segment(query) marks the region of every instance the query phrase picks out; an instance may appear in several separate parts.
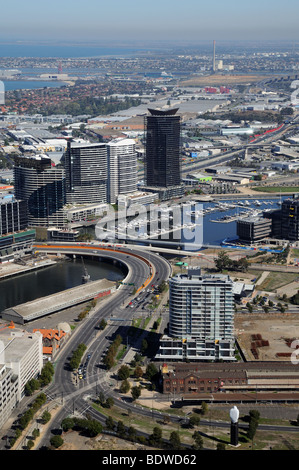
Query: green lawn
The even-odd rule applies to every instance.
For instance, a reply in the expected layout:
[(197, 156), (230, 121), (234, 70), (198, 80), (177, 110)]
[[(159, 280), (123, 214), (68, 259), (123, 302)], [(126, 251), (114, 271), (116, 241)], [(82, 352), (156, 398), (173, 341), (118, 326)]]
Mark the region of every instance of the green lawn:
[(291, 186), (289, 187), (252, 187), (251, 189), (255, 190), (255, 191), (271, 193), (287, 193), (291, 192), (294, 193), (299, 192), (299, 186)]
[(270, 272), (268, 276), (265, 279), (258, 287), (261, 290), (269, 291), (270, 292), (274, 291), (278, 288), (288, 284), (292, 282), (297, 278), (298, 278), (298, 274), (296, 273), (273, 272)]

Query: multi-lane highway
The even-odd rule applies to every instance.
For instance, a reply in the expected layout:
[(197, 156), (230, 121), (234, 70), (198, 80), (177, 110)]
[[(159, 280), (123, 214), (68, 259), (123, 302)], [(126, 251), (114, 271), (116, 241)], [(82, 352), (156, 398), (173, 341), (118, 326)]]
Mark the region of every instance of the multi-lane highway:
[[(101, 362), (104, 353), (110, 344), (113, 337), (116, 333), (122, 334), (123, 325), (129, 325), (135, 310), (126, 306), (132, 297), (132, 288), (129, 288), (129, 284), (134, 284), (137, 296), (142, 299), (146, 294), (149, 287), (169, 278), (171, 271), (169, 263), (162, 257), (153, 253), (144, 253), (140, 250), (126, 249), (122, 247), (97, 247), (93, 245), (59, 245), (37, 245), (35, 250), (47, 252), (72, 253), (113, 258), (125, 264), (129, 270), (126, 279), (126, 284), (121, 285), (115, 294), (101, 302), (92, 315), (83, 322), (63, 349), (55, 361), (55, 377), (53, 383), (46, 391), (49, 401), (56, 401), (59, 405), (63, 404), (61, 411), (55, 416), (55, 422), (51, 424), (51, 428), (60, 426), (62, 419), (75, 411), (84, 415), (88, 408), (88, 413), (95, 418), (103, 422), (103, 417), (93, 409), (89, 407), (84, 397), (90, 394), (97, 395), (101, 390), (106, 397), (114, 395), (109, 383), (109, 376)], [(89, 354), (90, 356), (86, 368), (85, 379), (80, 380), (68, 369), (68, 358), (80, 343), (86, 344), (87, 348), (83, 363)], [(102, 318), (108, 319), (113, 317), (123, 320), (120, 322), (114, 321), (110, 322), (103, 332), (98, 331), (97, 326)], [(133, 403), (125, 403), (115, 398), (118, 402), (118, 406), (135, 408)], [(49, 435), (45, 435), (38, 446), (46, 445)], [(149, 410), (143, 410), (147, 414), (151, 415)]]

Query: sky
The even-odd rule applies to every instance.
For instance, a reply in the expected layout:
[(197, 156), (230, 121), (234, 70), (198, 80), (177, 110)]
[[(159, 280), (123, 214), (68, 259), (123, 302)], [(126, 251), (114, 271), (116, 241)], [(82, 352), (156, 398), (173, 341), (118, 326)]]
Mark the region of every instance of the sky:
[(246, 40), (260, 40), (297, 41), (299, 37), (298, 29), (299, 11), (299, 4), (298, 0), (190, 0), (69, 0), (51, 0), (47, 1), (25, 0), (7, 0), (1, 4), (0, 15), (0, 41), (73, 41), (80, 42), (103, 41), (144, 41), (182, 41), (227, 40), (231, 41)]

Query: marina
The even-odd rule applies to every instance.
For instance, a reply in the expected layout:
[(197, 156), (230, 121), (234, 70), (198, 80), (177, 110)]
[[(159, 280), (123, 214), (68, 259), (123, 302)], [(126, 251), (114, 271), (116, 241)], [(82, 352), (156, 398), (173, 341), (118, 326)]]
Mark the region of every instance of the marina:
[[(181, 232), (188, 230), (191, 232), (200, 229), (203, 234), (203, 239), (209, 243), (212, 243), (210, 231), (216, 232), (209, 228), (210, 224), (230, 224), (240, 219), (251, 217), (262, 217), (263, 213), (279, 208), (281, 201), (280, 199), (254, 200), (242, 198), (238, 200), (228, 200), (208, 202), (201, 202), (191, 201), (171, 206), (161, 206), (156, 210), (138, 216), (129, 220), (124, 219), (120, 220), (112, 227), (102, 227), (100, 232), (97, 232), (97, 238), (103, 240), (114, 240), (155, 241), (163, 240), (167, 239), (170, 234), (173, 236), (171, 241), (181, 241), (183, 237)], [(234, 227), (234, 232), (224, 233), (223, 238), (236, 235)]]

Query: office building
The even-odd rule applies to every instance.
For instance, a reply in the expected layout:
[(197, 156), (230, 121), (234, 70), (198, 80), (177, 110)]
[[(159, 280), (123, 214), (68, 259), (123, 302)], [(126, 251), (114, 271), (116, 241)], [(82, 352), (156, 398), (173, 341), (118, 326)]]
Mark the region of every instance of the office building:
[(25, 386), (28, 381), (32, 379), (37, 378), (41, 371), (43, 366), (42, 341), (42, 334), (38, 332), (33, 333), (29, 333), (24, 330), (15, 328), (8, 327), (1, 330), (0, 335), (0, 339), (3, 349), (1, 356), (1, 361), (7, 368), (12, 370), (14, 376), (18, 378), (17, 383), (18, 388), (16, 393), (15, 400), (19, 403), (25, 395)]
[(18, 394), (19, 382), (18, 378), (11, 368), (8, 367), (0, 362), (0, 430), (5, 423), (6, 423), (14, 409), (18, 403)]
[(184, 361), (189, 360), (205, 361), (222, 360), (230, 361), (234, 359), (234, 343), (233, 328), (234, 324), (233, 283), (228, 275), (201, 275), (200, 268), (197, 269), (189, 269), (188, 274), (178, 274), (169, 281), (169, 335), (162, 337), (156, 358), (160, 360)]
[(117, 203), (118, 196), (121, 195), (133, 193), (137, 191), (137, 154), (135, 150), (135, 141), (132, 139), (121, 138), (110, 141), (107, 145), (108, 173), (108, 190), (107, 198), (109, 203), (112, 204)]
[(68, 146), (65, 155), (66, 192), (66, 202), (72, 204), (76, 203), (85, 204), (102, 203), (107, 201), (107, 156), (106, 145), (101, 143), (84, 143), (68, 142)]
[(299, 240), (299, 197), (294, 197), (290, 198), (284, 200), (281, 205), (281, 235), (282, 239), (291, 241), (295, 241)]
[(276, 239), (282, 239), (281, 226), (281, 209), (277, 209), (273, 210), (270, 210), (263, 212), (263, 217), (271, 220), (271, 238)]
[(269, 238), (271, 235), (271, 231), (272, 225), (271, 220), (266, 218), (260, 217), (249, 217), (245, 219), (241, 219), (237, 220), (237, 233), (240, 242), (248, 244), (258, 243), (259, 242), (266, 238)]
[(149, 115), (145, 117), (145, 146), (146, 150), (145, 167), (145, 190), (159, 192), (160, 198), (163, 200), (176, 196), (184, 195), (184, 186), (181, 181), (181, 124), (180, 116), (176, 114), (179, 109), (165, 110), (167, 111), (149, 109)]
[(28, 226), (48, 226), (50, 225), (63, 226), (63, 216), (62, 209), (66, 201), (65, 178), (65, 174), (64, 169), (53, 167), (50, 157), (42, 155), (27, 157), (15, 157), (14, 173), (15, 193), (16, 199), (26, 201), (28, 209)]

